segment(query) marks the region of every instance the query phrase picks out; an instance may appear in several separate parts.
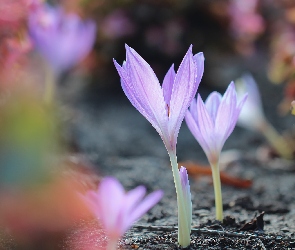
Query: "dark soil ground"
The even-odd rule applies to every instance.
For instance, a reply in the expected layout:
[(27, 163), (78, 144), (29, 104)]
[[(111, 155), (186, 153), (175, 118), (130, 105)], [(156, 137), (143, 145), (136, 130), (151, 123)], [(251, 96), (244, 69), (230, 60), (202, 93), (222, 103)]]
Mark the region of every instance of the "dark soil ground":
[[(241, 189), (228, 185), (222, 185), (225, 218), (222, 223), (215, 221), (214, 194), (211, 177), (207, 176), (190, 177), (193, 207), (193, 225), (190, 249), (295, 249), (295, 164), (278, 158), (269, 158), (267, 151), (268, 146), (265, 140), (261, 135), (237, 127), (226, 143), (223, 151), (227, 152), (231, 149), (237, 150), (239, 157), (226, 166), (225, 170), (228, 174), (242, 178), (254, 180), (252, 186), (247, 189)], [(149, 192), (159, 189), (164, 190), (165, 195), (161, 202), (156, 206), (129, 230), (119, 244), (120, 249), (179, 249), (177, 242), (177, 209), (175, 189), (169, 159), (163, 143), (154, 129), (129, 102), (125, 96), (101, 93), (88, 96), (87, 100), (76, 106), (75, 119), (71, 121), (72, 127), (70, 136), (75, 139), (80, 153), (95, 166), (98, 174), (102, 176), (111, 175), (117, 177), (127, 190), (131, 189), (139, 185), (145, 185)], [(281, 131), (287, 129), (292, 130), (295, 119), (291, 115), (282, 119), (276, 115), (276, 106), (281, 97), (281, 87), (273, 86), (268, 83), (262, 78), (264, 85), (260, 85), (267, 115), (271, 122)], [(178, 161), (185, 161), (190, 160), (198, 163), (207, 164), (203, 151), (183, 123), (178, 140)], [(99, 239), (99, 231), (92, 233), (98, 237), (87, 238), (78, 236), (83, 234), (80, 230), (71, 233), (65, 244), (72, 241), (81, 241), (81, 245), (85, 245), (85, 241), (91, 241), (98, 246), (107, 239)], [(201, 88), (201, 93), (206, 93), (206, 88)]]

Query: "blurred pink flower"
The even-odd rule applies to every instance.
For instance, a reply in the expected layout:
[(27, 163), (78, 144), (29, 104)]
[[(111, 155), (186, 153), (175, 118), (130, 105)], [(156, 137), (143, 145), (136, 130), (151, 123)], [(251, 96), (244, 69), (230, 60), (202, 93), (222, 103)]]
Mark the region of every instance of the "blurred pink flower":
[(231, 0), (229, 7), (229, 12), (231, 19), (231, 28), (234, 34), (239, 37), (250, 36), (256, 36), (260, 34), (264, 31), (265, 27), (264, 21), (261, 15), (257, 11), (257, 6), (260, 0)]
[(152, 193), (143, 199), (146, 192), (145, 187), (139, 186), (132, 190), (126, 193), (124, 189), (117, 179), (110, 177), (106, 177), (101, 182), (97, 191), (88, 191), (86, 198), (89, 204), (90, 208), (101, 223), (107, 235), (110, 239), (111, 244), (115, 244), (132, 225), (133, 223), (139, 219), (161, 199), (163, 195), (163, 192), (159, 190)]
[(53, 7), (44, 3), (43, 8), (40, 8), (30, 14), (29, 21), (29, 31), (34, 43), (39, 51), (49, 62), (57, 74), (72, 67), (85, 58), (92, 48), (95, 40), (96, 26), (92, 20), (82, 21), (76, 14), (66, 14), (61, 7)]
[(29, 12), (36, 9), (40, 4), (41, 0), (1, 0), (0, 3), (0, 31), (3, 32), (11, 32), (16, 30), (22, 26), (24, 25), (26, 19), (29, 14)]

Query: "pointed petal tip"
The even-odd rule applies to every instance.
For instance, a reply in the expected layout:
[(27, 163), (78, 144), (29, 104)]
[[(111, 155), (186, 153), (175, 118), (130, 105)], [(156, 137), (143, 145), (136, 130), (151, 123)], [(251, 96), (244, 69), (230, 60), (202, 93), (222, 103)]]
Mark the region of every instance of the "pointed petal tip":
[(195, 60), (200, 60), (205, 61), (204, 53), (202, 52), (200, 52), (194, 55)]

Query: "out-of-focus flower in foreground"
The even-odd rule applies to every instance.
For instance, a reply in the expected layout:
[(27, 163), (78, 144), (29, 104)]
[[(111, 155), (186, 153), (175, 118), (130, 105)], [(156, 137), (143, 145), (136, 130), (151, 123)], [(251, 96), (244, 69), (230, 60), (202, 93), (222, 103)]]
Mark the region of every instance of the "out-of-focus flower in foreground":
[(211, 93), (204, 104), (199, 94), (197, 100), (193, 100), (189, 111), (187, 111), (185, 119), (188, 127), (203, 149), (211, 166), (214, 184), (216, 212), (216, 219), (221, 221), (223, 218), (223, 214), (219, 166), (219, 159), (222, 148), (225, 142), (233, 130), (235, 126), (244, 103), (245, 103), (247, 97), (246, 93), (238, 103), (238, 101), (235, 89), (234, 83), (232, 82), (227, 89), (224, 96), (216, 92)]
[(186, 112), (191, 102), (195, 95), (203, 74), (204, 68), (204, 57), (202, 52), (195, 55), (192, 54), (192, 45), (188, 50), (181, 63), (177, 72), (175, 73), (173, 64), (168, 71), (161, 86), (154, 72), (148, 63), (134, 50), (126, 45), (126, 60), (121, 67), (114, 59), (115, 66), (121, 78), (121, 84), (124, 92), (132, 104), (152, 125), (156, 129), (163, 141), (170, 157), (176, 190), (178, 206), (178, 243), (183, 247), (189, 246), (190, 242), (190, 228), (191, 226), (186, 218), (192, 215), (186, 215), (185, 202), (183, 195), (177, 161), (176, 150), (177, 139), (180, 127)]
[(238, 120), (238, 125), (239, 125), (247, 129), (253, 130), (263, 134), (267, 139), (275, 150), (283, 157), (287, 159), (293, 159), (293, 154), (292, 149), (288, 143), (275, 129), (269, 122), (266, 118), (264, 113), (261, 99), (258, 87), (254, 79), (251, 75), (245, 75), (236, 81), (237, 92), (239, 97), (241, 97), (246, 93), (248, 93), (248, 97), (242, 110)]
[(61, 7), (53, 7), (44, 3), (43, 8), (40, 8), (36, 11), (31, 13), (29, 20), (29, 31), (35, 45), (41, 54), (46, 58), (53, 68), (56, 74), (69, 69), (85, 58), (92, 48), (94, 43), (96, 31), (96, 27), (94, 22), (89, 20), (83, 21), (76, 14), (66, 14)]
[(159, 190), (154, 192), (143, 198), (146, 192), (145, 187), (139, 186), (132, 190), (126, 193), (121, 184), (115, 178), (109, 177), (105, 177), (101, 182), (97, 191), (88, 191), (86, 198), (89, 204), (90, 209), (99, 220), (104, 228), (109, 239), (108, 249), (116, 249), (117, 242), (132, 225), (136, 221), (139, 219), (162, 198), (163, 192)]

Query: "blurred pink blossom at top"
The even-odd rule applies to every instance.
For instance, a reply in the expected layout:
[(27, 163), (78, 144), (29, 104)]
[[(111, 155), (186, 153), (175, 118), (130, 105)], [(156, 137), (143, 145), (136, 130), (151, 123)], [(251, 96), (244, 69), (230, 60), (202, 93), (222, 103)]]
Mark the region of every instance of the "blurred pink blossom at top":
[(231, 18), (231, 28), (233, 32), (237, 37), (246, 36), (256, 36), (260, 34), (264, 31), (265, 27), (264, 21), (261, 15), (257, 12), (257, 8), (260, 0), (231, 0), (228, 10)]
[(30, 11), (33, 11), (37, 9), (40, 5), (42, 0), (0, 0), (0, 31), (2, 32), (4, 31), (9, 32), (13, 31), (17, 29), (21, 26), (24, 25), (26, 19), (29, 14)]

